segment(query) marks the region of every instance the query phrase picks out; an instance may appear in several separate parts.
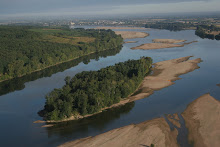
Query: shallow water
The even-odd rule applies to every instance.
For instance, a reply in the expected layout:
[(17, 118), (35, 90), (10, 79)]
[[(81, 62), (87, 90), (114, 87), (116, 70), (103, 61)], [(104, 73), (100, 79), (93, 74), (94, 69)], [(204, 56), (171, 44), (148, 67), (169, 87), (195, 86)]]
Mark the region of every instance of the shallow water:
[[(205, 93), (209, 93), (216, 98), (220, 100), (220, 87), (216, 86), (220, 81), (220, 41), (206, 39), (202, 39), (194, 35), (194, 30), (189, 30), (177, 32), (172, 32), (165, 30), (145, 30), (151, 35), (146, 38), (128, 39), (125, 41), (139, 41), (136, 43), (124, 44), (122, 49), (118, 54), (117, 52), (106, 57), (92, 58), (87, 65), (85, 60), (75, 62), (69, 65), (60, 65), (61, 70), (49, 70), (50, 72), (36, 74), (23, 79), (21, 78), (5, 84), (0, 84), (0, 128), (1, 132), (0, 137), (0, 146), (56, 146), (65, 142), (80, 138), (98, 134), (133, 123), (138, 123), (158, 117), (164, 116), (164, 114), (177, 113), (181, 113), (189, 103)], [(168, 87), (156, 92), (147, 98), (116, 108), (104, 112), (89, 118), (76, 121), (72, 121), (58, 124), (51, 128), (41, 128), (42, 124), (33, 124), (34, 121), (43, 119), (36, 113), (43, 108), (45, 101), (45, 95), (55, 88), (61, 88), (64, 84), (64, 78), (67, 76), (73, 76), (81, 71), (97, 70), (116, 63), (126, 61), (129, 59), (138, 59), (143, 56), (147, 56), (152, 57), (154, 62), (157, 62), (192, 55), (196, 58), (200, 58), (204, 61), (199, 64), (200, 68), (187, 74), (180, 76), (182, 79), (175, 81), (175, 85)], [(179, 48), (175, 48), (152, 50), (132, 50), (129, 48), (146, 43), (150, 43), (152, 39), (158, 38), (185, 39), (189, 41), (198, 41), (198, 42)], [(142, 30), (129, 30), (132, 31), (144, 31)], [(87, 56), (85, 59), (91, 58)]]

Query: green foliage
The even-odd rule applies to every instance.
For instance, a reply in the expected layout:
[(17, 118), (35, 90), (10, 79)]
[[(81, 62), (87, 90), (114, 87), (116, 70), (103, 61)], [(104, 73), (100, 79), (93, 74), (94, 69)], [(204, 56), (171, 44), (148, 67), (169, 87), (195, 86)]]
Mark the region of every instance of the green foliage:
[(213, 25), (209, 26), (210, 25), (202, 25), (198, 26), (196, 31), (195, 32), (196, 35), (204, 39), (204, 38), (213, 39), (211, 40), (217, 39), (215, 40), (220, 40), (220, 33), (217, 35), (212, 34), (212, 32), (216, 31), (220, 31), (220, 28)]
[[(107, 30), (83, 29), (76, 29), (60, 28), (56, 29), (46, 28), (26, 27), (22, 26), (0, 26), (0, 81), (22, 76), (30, 73), (34, 71), (40, 70), (72, 59), (77, 58), (84, 55), (92, 53), (116, 48), (122, 44), (123, 40), (120, 36), (116, 35), (113, 31)], [(76, 41), (80, 40), (80, 43), (74, 43), (75, 39)], [(48, 40), (48, 35), (52, 38), (52, 40)]]
[(138, 87), (147, 73), (149, 73), (152, 62), (151, 58), (148, 57), (144, 58), (144, 57), (138, 60), (130, 60), (126, 62), (122, 63), (115, 64), (114, 66), (110, 66), (96, 71), (83, 72), (76, 75), (70, 80), (70, 77), (65, 78), (66, 84), (62, 89), (56, 89), (49, 94), (46, 98), (47, 99), (44, 111), (46, 119), (51, 120), (57, 120), (56, 115), (61, 119), (70, 117), (71, 113), (76, 112), (81, 115), (91, 114), (95, 113), (99, 111), (103, 108), (107, 107), (119, 102), (123, 98), (125, 98), (132, 94)]

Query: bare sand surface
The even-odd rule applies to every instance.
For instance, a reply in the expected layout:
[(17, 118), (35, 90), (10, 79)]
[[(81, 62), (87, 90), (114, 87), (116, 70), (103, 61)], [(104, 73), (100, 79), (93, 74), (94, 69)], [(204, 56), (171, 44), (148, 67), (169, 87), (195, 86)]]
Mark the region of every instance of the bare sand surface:
[(125, 29), (138, 29), (145, 30), (149, 28), (139, 27), (97, 27), (94, 29), (122, 29), (120, 30)]
[(144, 38), (148, 36), (149, 36), (149, 34), (144, 32), (140, 32), (130, 31), (116, 31), (114, 32), (118, 35), (121, 35), (123, 39), (129, 39), (140, 38)]
[(35, 121), (32, 123), (45, 123), (45, 121), (39, 120)]
[(152, 42), (157, 43), (170, 43), (168, 44), (181, 43), (187, 41), (185, 40), (170, 39), (153, 39)]
[(139, 49), (150, 50), (155, 49), (170, 48), (178, 47), (182, 47), (185, 46), (181, 44), (177, 44), (163, 43), (146, 43), (148, 44), (143, 44), (139, 46), (131, 48), (132, 49)]
[(192, 102), (182, 114), (182, 115), (185, 120), (186, 127), (188, 128), (189, 132), (189, 141), (193, 143), (195, 147), (219, 147), (220, 143), (220, 101), (217, 100), (208, 94), (205, 94), (194, 101)]
[(91, 114), (83, 116), (73, 116), (67, 119), (66, 119), (59, 121), (46, 121), (51, 123), (56, 122), (61, 122), (66, 121), (79, 119), (87, 117), (100, 113), (104, 110), (119, 106), (134, 101), (145, 98), (149, 96), (154, 93), (155, 90), (159, 90), (175, 84), (173, 81), (180, 79), (178, 76), (193, 71), (199, 67), (197, 64), (201, 62), (201, 58), (190, 60), (189, 60), (191, 56), (186, 56), (188, 57), (184, 57), (165, 61), (164, 61), (152, 64), (156, 67), (152, 68), (153, 74), (145, 77), (137, 90), (129, 97), (120, 101), (120, 102), (113, 105), (109, 107), (103, 108), (101, 111), (94, 114)]
[(153, 144), (157, 147), (178, 147), (176, 139), (178, 133), (177, 130), (172, 131), (167, 123), (164, 118), (158, 118), (156, 119), (155, 119), (138, 124), (134, 124), (123, 127), (109, 131), (105, 133), (93, 137), (89, 137), (77, 140), (60, 145), (60, 147), (73, 147), (71, 146), (78, 147), (126, 147), (138, 147), (149, 146)]
[(137, 43), (139, 41), (125, 41), (127, 42), (123, 42), (126, 43)]

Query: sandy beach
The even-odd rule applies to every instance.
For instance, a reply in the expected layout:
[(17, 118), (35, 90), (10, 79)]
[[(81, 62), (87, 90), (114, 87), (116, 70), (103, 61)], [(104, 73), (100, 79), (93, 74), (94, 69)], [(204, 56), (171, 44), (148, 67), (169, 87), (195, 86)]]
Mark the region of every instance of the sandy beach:
[(103, 134), (98, 135), (94, 137), (89, 137), (77, 140), (60, 145), (60, 147), (73, 147), (71, 146), (78, 147), (96, 147), (100, 146), (105, 147), (121, 147), (125, 146), (128, 147), (145, 146), (149, 146), (152, 144), (157, 147), (178, 147), (176, 139), (177, 135), (177, 130), (172, 131), (167, 123), (164, 118), (159, 118), (155, 119), (138, 124), (134, 124), (130, 125), (120, 128), (112, 130)]
[(140, 32), (130, 31), (116, 31), (114, 32), (118, 35), (121, 35), (123, 39), (129, 39), (140, 38), (144, 38), (148, 36), (149, 36), (149, 34), (144, 32)]
[(194, 147), (219, 147), (220, 141), (220, 101), (217, 100), (208, 94), (205, 94), (197, 99), (191, 103), (183, 113), (182, 115), (185, 120), (186, 126), (188, 128), (189, 132), (189, 138), (188, 136), (189, 141), (194, 143)]

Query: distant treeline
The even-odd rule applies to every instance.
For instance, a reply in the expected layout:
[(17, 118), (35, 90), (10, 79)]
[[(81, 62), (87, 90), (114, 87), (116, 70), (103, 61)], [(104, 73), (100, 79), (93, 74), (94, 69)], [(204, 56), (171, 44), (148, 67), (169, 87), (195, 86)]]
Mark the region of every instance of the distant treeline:
[(7, 80), (15, 77), (19, 77), (30, 73), (34, 71), (40, 70), (75, 58), (92, 53), (115, 48), (122, 45), (123, 39), (110, 30), (79, 29), (59, 28), (48, 28), (25, 26), (0, 26), (0, 81)]
[(149, 28), (160, 29), (164, 29), (172, 31), (179, 31), (190, 28), (190, 27), (194, 27), (194, 24), (189, 23), (185, 23), (173, 22), (172, 23), (166, 22), (158, 22), (154, 23), (150, 23), (145, 25), (145, 28)]
[(220, 31), (220, 27), (219, 27), (212, 25), (211, 26), (207, 25), (199, 25), (201, 26), (197, 26), (197, 28), (195, 32), (196, 35), (202, 38), (204, 38), (220, 40), (220, 33), (217, 33), (217, 36), (216, 33), (216, 32)]
[(103, 108), (108, 107), (116, 103), (132, 94), (138, 87), (144, 78), (150, 71), (152, 59), (148, 57), (144, 57), (138, 60), (130, 60), (123, 63), (119, 63), (96, 71), (83, 72), (76, 75), (71, 79), (68, 77), (65, 78), (66, 84), (62, 89), (54, 89), (51, 93), (46, 96), (46, 103), (44, 109), (41, 113), (46, 120), (61, 120), (67, 118), (71, 116), (83, 116), (87, 114), (92, 114), (98, 112)]

